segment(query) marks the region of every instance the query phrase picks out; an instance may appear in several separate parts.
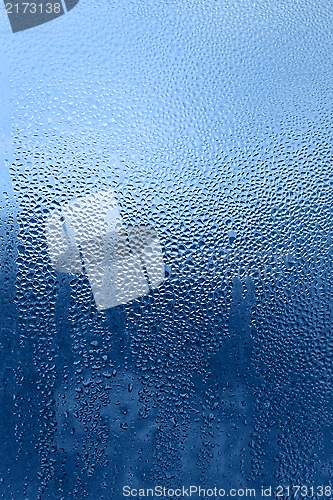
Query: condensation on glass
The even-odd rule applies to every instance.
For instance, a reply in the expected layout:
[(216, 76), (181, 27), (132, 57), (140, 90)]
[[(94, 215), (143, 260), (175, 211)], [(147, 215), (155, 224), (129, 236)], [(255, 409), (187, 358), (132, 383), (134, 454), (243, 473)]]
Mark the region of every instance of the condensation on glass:
[(0, 496), (6, 499), (122, 499), (122, 488), (182, 487), (256, 488), (258, 499), (262, 486), (299, 485), (327, 487), (328, 495), (333, 475), (332, 438), (332, 180), (333, 138), (332, 125), (333, 2), (290, 1), (132, 1), (79, 2), (68, 14), (19, 33), (12, 33), (4, 7), (0, 16), (1, 62), (0, 268), (1, 424)]
[(84, 267), (89, 279), (96, 304), (98, 309), (103, 310), (123, 304), (148, 293), (150, 287), (155, 288), (162, 283), (164, 276), (164, 268), (162, 250), (157, 234), (152, 228), (141, 226), (124, 227), (114, 195), (113, 191), (102, 191), (66, 204), (58, 211), (54, 211), (46, 220), (46, 236), (48, 244), (48, 249), (52, 264), (57, 271), (74, 274), (82, 273)]

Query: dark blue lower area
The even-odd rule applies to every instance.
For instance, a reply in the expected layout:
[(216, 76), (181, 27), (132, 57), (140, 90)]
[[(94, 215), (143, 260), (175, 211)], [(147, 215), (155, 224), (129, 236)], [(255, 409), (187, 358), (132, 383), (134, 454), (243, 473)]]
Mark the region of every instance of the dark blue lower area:
[[(283, 315), (274, 288), (262, 303), (254, 282), (250, 277), (244, 282), (236, 278), (226, 287), (215, 290), (214, 302), (202, 301), (202, 311), (197, 310), (198, 298), (187, 301), (185, 289), (193, 289), (194, 281), (173, 280), (173, 297), (168, 284), (129, 305), (116, 307), (103, 313), (96, 311), (87, 279), (40, 271), (40, 267), (48, 264), (16, 256), (18, 251), (23, 251), (16, 239), (14, 222), (6, 221), (8, 231), (3, 231), (3, 257), (1, 297), (1, 354), (2, 358), (1, 411), (3, 453), (1, 461), (1, 496), (6, 499), (122, 498), (122, 487), (128, 485), (134, 488), (149, 488), (159, 485), (171, 488), (198, 484), (203, 487), (240, 488), (299, 484), (308, 485), (329, 485), (332, 477), (332, 398), (329, 359), (329, 326), (320, 314), (329, 305), (327, 289), (322, 281), (320, 296), (316, 293), (313, 280), (307, 284), (288, 278), (290, 296)], [(319, 313), (314, 315), (307, 313), (310, 303)], [(265, 326), (264, 319), (271, 325), (270, 329)]]

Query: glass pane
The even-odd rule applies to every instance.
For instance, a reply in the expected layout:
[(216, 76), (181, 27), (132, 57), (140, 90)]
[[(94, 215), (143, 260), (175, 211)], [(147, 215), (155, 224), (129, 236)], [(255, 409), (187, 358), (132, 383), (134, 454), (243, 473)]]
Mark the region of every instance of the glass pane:
[(275, 1), (115, 1), (82, 2), (61, 9), (63, 15), (13, 34), (4, 5), (0, 19), (1, 56), (0, 237), (1, 432), (0, 491), (4, 499), (112, 499), (144, 497), (168, 498), (277, 497), (332, 498), (333, 459), (332, 454), (332, 166), (333, 154), (332, 111), (332, 2)]

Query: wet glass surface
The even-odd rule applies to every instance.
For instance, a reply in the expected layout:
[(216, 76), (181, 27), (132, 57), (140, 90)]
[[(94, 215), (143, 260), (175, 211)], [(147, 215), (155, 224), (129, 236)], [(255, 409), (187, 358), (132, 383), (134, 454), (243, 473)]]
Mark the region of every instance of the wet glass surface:
[[(286, 1), (154, 1), (123, 2), (119, 0), (91, 3), (82, 0), (69, 13), (44, 24), (13, 34), (4, 8), (0, 18), (1, 56), (0, 242), (1, 428), (0, 493), (3, 499), (122, 499), (125, 485), (135, 488), (198, 486), (205, 488), (255, 488), (259, 499), (262, 487), (306, 485), (308, 498), (333, 498), (329, 488), (332, 483), (332, 181), (333, 140), (332, 123), (332, 2)], [(105, 212), (100, 197), (112, 192)], [(49, 225), (52, 215), (57, 234), (52, 240)], [(286, 489), (279, 498), (289, 498)]]

